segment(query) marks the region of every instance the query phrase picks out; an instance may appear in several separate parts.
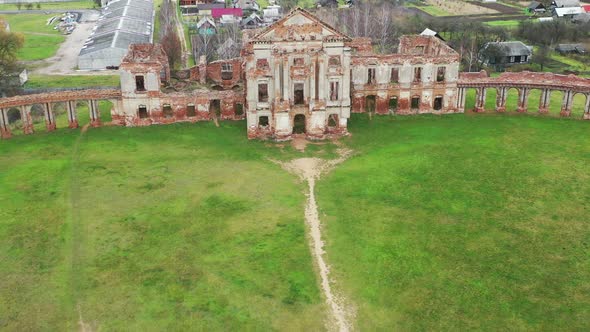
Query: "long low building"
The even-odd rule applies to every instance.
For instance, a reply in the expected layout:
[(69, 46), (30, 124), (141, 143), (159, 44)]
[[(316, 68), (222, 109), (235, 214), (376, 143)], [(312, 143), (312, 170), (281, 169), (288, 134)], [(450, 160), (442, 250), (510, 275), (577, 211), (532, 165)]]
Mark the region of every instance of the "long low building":
[(140, 43), (151, 43), (153, 40), (153, 29), (155, 13), (152, 0), (117, 0), (109, 2), (103, 10), (96, 26), (80, 52), (78, 60), (78, 66), (80, 70), (101, 70), (115, 68), (119, 66), (128, 49), (129, 45)]

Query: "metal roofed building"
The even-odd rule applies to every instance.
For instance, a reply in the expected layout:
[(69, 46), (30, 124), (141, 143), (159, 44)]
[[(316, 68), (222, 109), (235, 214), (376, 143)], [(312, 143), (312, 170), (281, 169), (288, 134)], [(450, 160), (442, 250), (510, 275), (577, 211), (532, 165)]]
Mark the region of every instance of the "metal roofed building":
[(81, 70), (101, 70), (118, 67), (122, 59), (126, 54), (130, 44), (149, 43), (153, 42), (153, 31), (155, 12), (152, 0), (116, 0), (110, 2), (103, 10), (96, 26), (81, 50), (78, 59), (78, 68)]

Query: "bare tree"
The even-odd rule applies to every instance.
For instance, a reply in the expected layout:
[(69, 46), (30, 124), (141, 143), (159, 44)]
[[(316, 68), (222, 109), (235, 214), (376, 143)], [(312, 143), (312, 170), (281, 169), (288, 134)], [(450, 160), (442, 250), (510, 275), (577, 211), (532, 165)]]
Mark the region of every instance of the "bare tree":
[(161, 37), (160, 42), (163, 48), (167, 55), (170, 67), (175, 69), (175, 65), (181, 61), (182, 53), (181, 41), (178, 35), (177, 30), (174, 26), (168, 25), (165, 35)]

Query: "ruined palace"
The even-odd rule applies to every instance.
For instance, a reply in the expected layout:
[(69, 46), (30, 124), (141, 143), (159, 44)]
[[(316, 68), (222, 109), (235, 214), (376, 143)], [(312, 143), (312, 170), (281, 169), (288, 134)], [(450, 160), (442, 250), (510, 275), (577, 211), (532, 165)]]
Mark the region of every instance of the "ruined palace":
[(396, 54), (375, 54), (370, 39), (349, 37), (302, 9), (296, 9), (272, 25), (260, 31), (248, 31), (244, 33), (241, 58), (208, 62), (202, 59), (192, 68), (171, 74), (166, 55), (161, 46), (154, 44), (132, 44), (120, 67), (121, 89), (72, 90), (19, 96), (0, 99), (0, 132), (3, 139), (12, 136), (7, 113), (18, 109), (23, 125), (23, 131), (28, 134), (34, 131), (31, 115), (32, 106), (43, 109), (47, 130), (57, 128), (53, 110), (56, 104), (65, 105), (70, 128), (78, 127), (76, 105), (81, 101), (88, 101), (91, 125), (101, 125), (100, 113), (97, 106), (98, 100), (110, 100), (114, 106), (111, 111), (112, 125), (133, 126), (215, 120), (246, 120), (248, 138), (266, 138), (285, 140), (297, 135), (318, 140), (333, 135), (346, 135), (350, 112), (373, 112), (377, 114), (408, 114), (429, 113), (442, 114), (464, 112), (466, 89), (476, 89), (476, 112), (484, 111), (487, 89), (497, 90), (496, 111), (505, 112), (507, 91), (515, 88), (518, 92), (518, 112), (528, 111), (528, 97), (531, 89), (541, 90), (539, 113), (547, 113), (552, 91), (562, 92), (561, 116), (570, 116), (575, 94), (585, 95), (584, 119), (590, 119), (590, 80), (570, 75), (559, 75), (548, 73), (506, 73), (493, 78), (484, 73), (459, 73), (460, 56), (437, 37), (417, 35), (402, 37)]

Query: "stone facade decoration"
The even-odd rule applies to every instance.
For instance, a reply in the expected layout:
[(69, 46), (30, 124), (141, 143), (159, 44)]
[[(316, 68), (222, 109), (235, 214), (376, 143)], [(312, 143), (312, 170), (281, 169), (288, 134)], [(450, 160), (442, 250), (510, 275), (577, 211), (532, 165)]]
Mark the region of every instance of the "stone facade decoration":
[(533, 88), (542, 90), (539, 113), (548, 113), (551, 91), (563, 91), (561, 116), (571, 116), (574, 95), (581, 94), (586, 97), (584, 119), (590, 119), (590, 79), (549, 73), (506, 73), (493, 78), (484, 73), (459, 73), (460, 56), (436, 36), (405, 36), (400, 39), (399, 54), (374, 54), (369, 38), (350, 38), (302, 9), (296, 9), (262, 31), (245, 30), (241, 57), (207, 63), (203, 56), (193, 68), (171, 74), (166, 54), (159, 44), (132, 44), (120, 67), (121, 90), (77, 90), (12, 97), (0, 99), (0, 134), (3, 139), (11, 136), (8, 113), (20, 115), (25, 135), (34, 132), (30, 108), (43, 109), (47, 130), (55, 130), (56, 124), (53, 108), (58, 103), (65, 104), (70, 128), (78, 127), (76, 104), (80, 101), (88, 101), (91, 123), (94, 127), (101, 125), (98, 100), (112, 101), (112, 125), (132, 126), (218, 120), (246, 120), (248, 138), (287, 140), (297, 135), (311, 139), (319, 139), (347, 134), (347, 125), (351, 112), (369, 112), (379, 114), (417, 114), (424, 113), (445, 114), (465, 111), (466, 89), (476, 89), (476, 112), (485, 111), (486, 89), (497, 89), (496, 111), (504, 112), (508, 89), (515, 88), (519, 91), (518, 111), (526, 112), (529, 93)]

